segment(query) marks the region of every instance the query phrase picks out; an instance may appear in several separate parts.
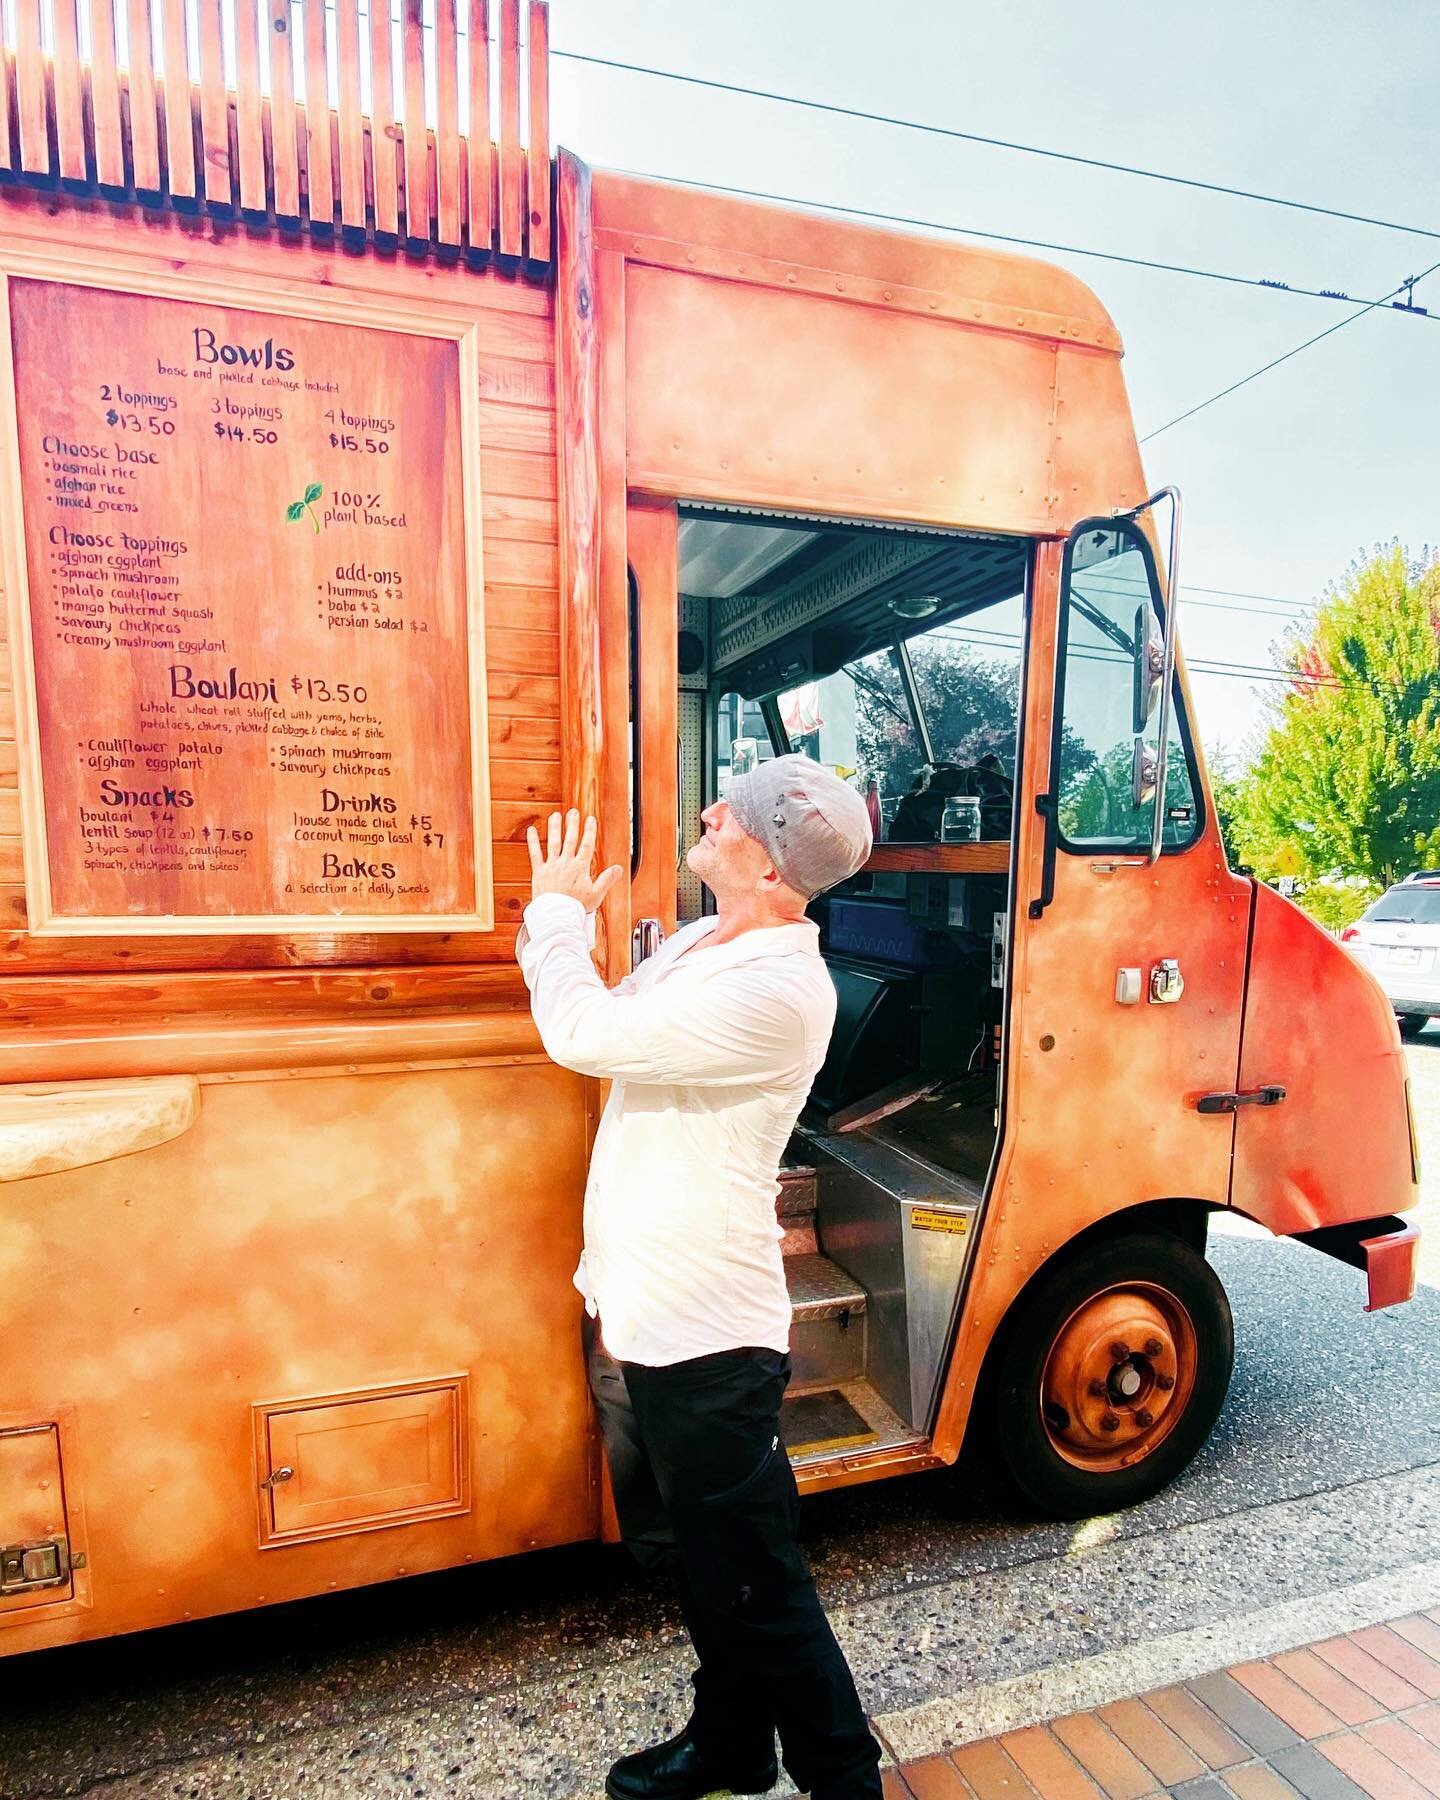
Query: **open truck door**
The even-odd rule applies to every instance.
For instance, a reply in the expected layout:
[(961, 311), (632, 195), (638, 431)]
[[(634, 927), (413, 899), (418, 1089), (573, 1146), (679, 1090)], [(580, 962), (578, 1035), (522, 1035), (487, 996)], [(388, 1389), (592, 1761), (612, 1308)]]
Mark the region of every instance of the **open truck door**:
[[(1203, 789), (1175, 664), (1175, 630), (1151, 539), (1132, 515), (1086, 519), (1043, 556), (1040, 614), (1054, 629), (1054, 685), (1048, 719), (1038, 682), (1032, 691), (1036, 728), (1049, 733), (1048, 777), (1037, 796), (1031, 868), (1038, 876), (1018, 925), (1012, 1010), (1014, 1135), (1005, 1186), (1043, 1213), (1043, 1260), (1000, 1324), (991, 1360), (991, 1395), (1006, 1423), (1001, 1448), (1023, 1488), (1046, 1509), (1075, 1515), (1139, 1499), (1172, 1477), (1209, 1433), (1227, 1387), (1233, 1350), (1228, 1305), (1203, 1256), (1205, 1209), (1227, 1204), (1233, 1122), (1204, 1114), (1196, 1104), (1206, 1089), (1231, 1084), (1236, 1066), (1246, 937), (1245, 885), (1229, 875), (1203, 812)], [(974, 1313), (988, 1311), (982, 1276)]]

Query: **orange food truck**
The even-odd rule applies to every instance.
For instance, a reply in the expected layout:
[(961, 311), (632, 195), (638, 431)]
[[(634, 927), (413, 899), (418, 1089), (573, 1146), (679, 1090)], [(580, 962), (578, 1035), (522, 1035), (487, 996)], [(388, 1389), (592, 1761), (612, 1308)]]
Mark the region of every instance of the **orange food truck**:
[(1373, 981), (1284, 898), (1227, 868), (1176, 642), (1177, 496), (1152, 494), (1137, 451), (1111, 318), (1079, 280), (1043, 263), (598, 171), (547, 145), (545, 6), (406, 0), (396, 22), (340, 0), (202, 1), (19, 0), (0, 84), (0, 484), (7, 639), (0, 662), (0, 1648), (17, 1653), (612, 1534), (571, 1285), (598, 1087), (544, 1058), (513, 956), (528, 880), (525, 827), (569, 801), (599, 815), (602, 859), (631, 869), (602, 911), (597, 956), (609, 980), (707, 902), (683, 861), (704, 804), (754, 758), (802, 747), (856, 781), (879, 828), (864, 872), (814, 904), (840, 1003), (831, 1051), (794, 1139), (776, 1203), (796, 1317), (786, 1442), (807, 1491), (944, 1467), (983, 1423), (1030, 1504), (1072, 1518), (1136, 1502), (1176, 1476), (1213, 1427), (1232, 1367), (1231, 1314), (1204, 1254), (1208, 1217), (1227, 1209), (1357, 1266), (1376, 1308), (1412, 1292), (1417, 1166), (1396, 1023)]

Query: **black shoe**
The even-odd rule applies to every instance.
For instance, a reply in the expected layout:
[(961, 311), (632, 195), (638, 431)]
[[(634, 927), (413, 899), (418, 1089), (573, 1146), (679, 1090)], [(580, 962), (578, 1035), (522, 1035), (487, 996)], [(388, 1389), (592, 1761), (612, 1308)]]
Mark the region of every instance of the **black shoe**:
[(740, 1795), (766, 1794), (778, 1781), (779, 1773), (776, 1758), (750, 1766), (724, 1768), (705, 1760), (686, 1730), (669, 1741), (623, 1758), (613, 1764), (604, 1787), (611, 1800), (700, 1800), (718, 1790)]

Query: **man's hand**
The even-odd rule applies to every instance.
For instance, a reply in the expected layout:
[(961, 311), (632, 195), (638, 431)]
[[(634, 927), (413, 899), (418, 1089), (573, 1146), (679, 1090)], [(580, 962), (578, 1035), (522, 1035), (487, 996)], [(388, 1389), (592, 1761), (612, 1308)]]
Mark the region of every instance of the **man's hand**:
[(538, 833), (533, 825), (526, 830), (532, 870), (532, 898), (551, 893), (565, 894), (580, 900), (587, 913), (594, 913), (623, 873), (620, 865), (610, 866), (596, 878), (592, 876), (597, 834), (597, 820), (588, 816), (581, 834), (579, 810), (572, 808), (564, 817), (558, 812), (550, 814), (548, 825), (548, 854), (542, 854)]

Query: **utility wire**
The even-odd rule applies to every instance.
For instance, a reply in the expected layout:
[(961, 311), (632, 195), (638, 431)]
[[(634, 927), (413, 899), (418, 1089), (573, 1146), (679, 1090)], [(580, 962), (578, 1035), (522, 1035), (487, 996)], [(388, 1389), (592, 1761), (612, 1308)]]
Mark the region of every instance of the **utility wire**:
[(552, 48), (551, 54), (557, 58), (829, 114), (1043, 158), (1374, 227), (1430, 239), (1440, 239), (1440, 231), (1360, 213), (1152, 169), (961, 130), (898, 115), (890, 115), (831, 102), (634, 63)]
[[(1070, 255), (1294, 296), (1324, 299), (1341, 303), (1358, 304), (1357, 298), (1337, 290), (1310, 288), (1289, 283), (1068, 244), (812, 198), (795, 196), (708, 181), (686, 180), (649, 171), (628, 169), (615, 172), (630, 177), (813, 211), (818, 210), (855, 218)], [(1412, 283), (1403, 281), (1394, 291), (1366, 304), (1367, 308), (1386, 304)], [(1408, 315), (1431, 322), (1440, 322), (1440, 317), (1417, 310)]]
[[(1292, 672), (1265, 666), (1228, 661), (1218, 658), (1203, 658), (1186, 656), (1186, 668), (1192, 673), (1259, 682), (1312, 686), (1343, 686), (1335, 676), (1309, 674), (1303, 671)], [(992, 651), (1020, 650), (1022, 641), (1018, 635), (972, 626), (939, 627), (933, 635), (940, 640)], [(1072, 647), (1068, 654), (1077, 660), (1128, 666), (1128, 658), (1104, 645)]]
[(1440, 269), (1440, 261), (1433, 264), (1420, 275), (1406, 280), (1385, 296), (1365, 304), (1347, 318), (1311, 337), (1193, 406), (1140, 438), (1139, 443), (1145, 443), (1209, 407), (1362, 317), (1391, 300), (1399, 293), (1413, 287)]

